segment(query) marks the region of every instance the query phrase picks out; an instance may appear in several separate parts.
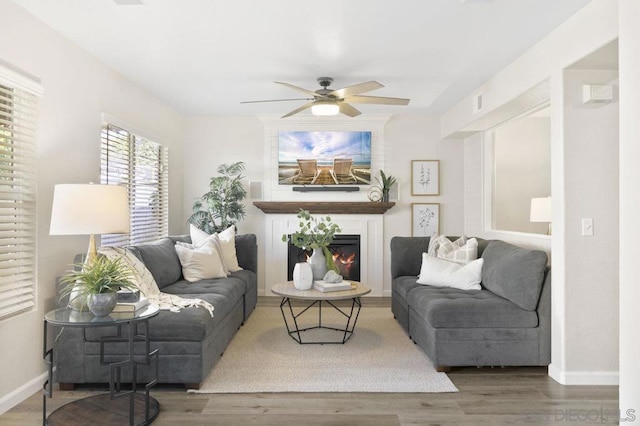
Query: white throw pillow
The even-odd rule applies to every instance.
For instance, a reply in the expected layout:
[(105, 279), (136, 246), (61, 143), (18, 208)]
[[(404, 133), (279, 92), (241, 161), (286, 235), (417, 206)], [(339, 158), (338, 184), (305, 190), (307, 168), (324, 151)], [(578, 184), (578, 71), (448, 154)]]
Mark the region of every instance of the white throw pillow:
[(184, 243), (176, 243), (175, 248), (182, 266), (182, 270), (185, 280), (192, 282), (212, 278), (221, 278), (227, 276), (223, 267), (220, 255), (216, 247), (214, 239), (209, 239), (197, 246)]
[(421, 270), (418, 278), (417, 283), (437, 287), (449, 287), (464, 290), (481, 290), (480, 284), (482, 275), (482, 268), (484, 259), (477, 259), (463, 266), (459, 264), (436, 258), (430, 257), (427, 253), (423, 253)]
[[(229, 276), (230, 272), (226, 266), (222, 257), (222, 250), (218, 234), (216, 233), (210, 235), (205, 233), (197, 228), (191, 230), (192, 239), (192, 243), (194, 240), (198, 242), (193, 244), (189, 244), (182, 242), (176, 242), (176, 244), (192, 248), (198, 248), (208, 243), (213, 242), (217, 250), (220, 257), (225, 274), (225, 275)], [(203, 236), (206, 236), (206, 238), (202, 239)]]
[(231, 272), (234, 272), (242, 270), (238, 263), (236, 252), (235, 239), (235, 227), (233, 225), (218, 234), (219, 241), (221, 252), (221, 256), (226, 268)]
[(190, 234), (193, 246), (198, 246), (200, 245), (211, 236), (211, 235), (201, 230), (192, 224), (190, 224)]
[(440, 239), (443, 238), (447, 238), (436, 233), (435, 233), (430, 237), (427, 254), (432, 257), (437, 257), (437, 251), (440, 243)]
[(190, 227), (190, 234), (193, 245), (198, 246), (208, 239), (213, 235), (217, 237), (217, 243), (221, 258), (226, 271), (227, 275), (231, 272), (242, 270), (238, 263), (235, 244), (235, 226), (231, 226), (225, 230), (217, 234), (210, 235), (191, 224)]
[(432, 257), (438, 257), (438, 252), (442, 246), (453, 245), (457, 247), (464, 245), (467, 241), (467, 237), (463, 236), (459, 238), (454, 242), (452, 242), (444, 235), (433, 234), (435, 235), (431, 237), (428, 248), (428, 255)]
[(462, 237), (454, 242), (448, 241), (440, 245), (437, 251), (437, 258), (465, 265), (478, 258), (478, 243), (476, 239), (472, 238), (467, 241), (466, 237)]

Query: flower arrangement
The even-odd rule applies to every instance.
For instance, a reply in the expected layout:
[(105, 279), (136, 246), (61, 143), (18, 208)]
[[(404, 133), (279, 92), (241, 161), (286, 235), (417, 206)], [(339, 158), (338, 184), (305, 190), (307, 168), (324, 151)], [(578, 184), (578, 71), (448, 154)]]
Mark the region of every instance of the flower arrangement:
[(321, 249), (326, 258), (327, 268), (330, 270), (338, 271), (333, 261), (333, 257), (327, 248), (332, 242), (336, 233), (340, 233), (341, 229), (337, 224), (333, 222), (330, 216), (317, 218), (312, 216), (309, 211), (301, 209), (297, 216), (300, 220), (299, 225), (299, 230), (293, 233), (290, 237), (286, 234), (282, 235), (282, 242), (290, 241), (295, 246), (304, 250)]
[[(291, 243), (295, 246), (305, 250), (311, 249), (324, 248), (331, 244), (336, 233), (342, 232), (340, 228), (337, 224), (333, 223), (329, 215), (318, 219), (312, 216), (308, 211), (301, 209), (297, 216), (300, 220), (299, 225), (299, 230), (291, 234)], [(281, 237), (283, 242), (288, 242), (288, 237), (286, 234)]]

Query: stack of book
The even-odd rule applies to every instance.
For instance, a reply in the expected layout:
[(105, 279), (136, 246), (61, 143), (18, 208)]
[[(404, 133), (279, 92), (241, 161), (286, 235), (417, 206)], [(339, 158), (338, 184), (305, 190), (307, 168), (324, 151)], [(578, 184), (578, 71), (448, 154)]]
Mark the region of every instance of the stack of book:
[(132, 313), (147, 306), (149, 302), (147, 298), (141, 295), (140, 296), (138, 301), (132, 302), (118, 302), (112, 312), (117, 313)]
[(316, 280), (313, 284), (313, 288), (321, 292), (329, 292), (338, 291), (351, 290), (352, 289), (352, 285), (350, 281), (342, 281), (338, 283), (332, 283), (326, 282), (322, 280)]

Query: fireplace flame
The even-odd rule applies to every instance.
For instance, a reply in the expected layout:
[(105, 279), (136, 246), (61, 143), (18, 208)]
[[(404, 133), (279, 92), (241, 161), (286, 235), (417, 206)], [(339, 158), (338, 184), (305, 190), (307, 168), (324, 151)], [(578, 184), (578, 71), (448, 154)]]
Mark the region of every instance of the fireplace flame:
[(337, 267), (340, 274), (346, 277), (350, 276), (350, 272), (351, 268), (356, 262), (356, 253), (352, 253), (347, 256), (343, 256), (342, 254), (338, 253), (333, 253), (333, 259), (334, 263)]

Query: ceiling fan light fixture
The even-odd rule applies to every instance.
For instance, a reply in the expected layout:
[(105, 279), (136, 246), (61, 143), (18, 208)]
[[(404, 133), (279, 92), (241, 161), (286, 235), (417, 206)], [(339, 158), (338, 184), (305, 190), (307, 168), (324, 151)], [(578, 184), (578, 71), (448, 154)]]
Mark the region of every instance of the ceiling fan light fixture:
[(332, 101), (317, 101), (311, 106), (311, 111), (313, 115), (322, 116), (331, 116), (339, 114), (340, 109), (338, 104)]

